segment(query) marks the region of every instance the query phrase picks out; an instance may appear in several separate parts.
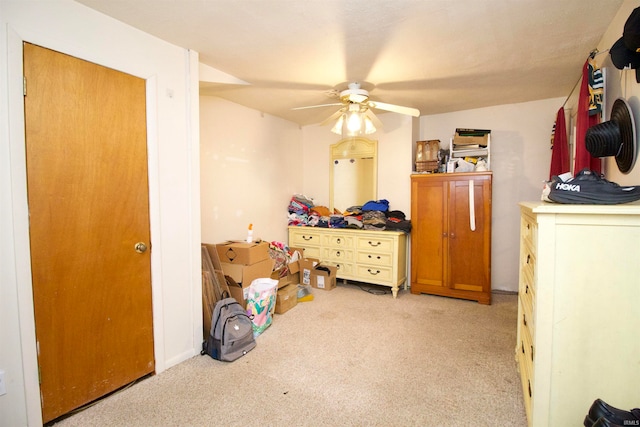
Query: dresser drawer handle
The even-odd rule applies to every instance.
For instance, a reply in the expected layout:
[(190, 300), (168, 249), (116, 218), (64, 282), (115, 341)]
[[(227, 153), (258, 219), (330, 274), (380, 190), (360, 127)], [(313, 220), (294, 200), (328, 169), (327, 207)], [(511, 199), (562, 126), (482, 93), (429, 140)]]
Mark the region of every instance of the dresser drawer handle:
[(525, 342), (521, 341), (521, 350), (524, 355), (525, 351), (524, 343)]
[(531, 224), (529, 223), (527, 223), (526, 228), (529, 230), (531, 226)]
[(340, 251), (336, 251), (336, 256), (339, 257), (341, 256), (341, 252)]
[(523, 323), (526, 327), (527, 324), (526, 315), (527, 314), (523, 313)]
[(302, 235), (302, 238), (307, 241), (309, 241), (313, 239), (313, 236), (308, 236)]
[(528, 391), (529, 397), (532, 397), (532, 393), (531, 384), (530, 380), (526, 380), (528, 381)]
[(376, 275), (380, 273), (380, 270), (376, 270), (375, 272), (370, 269), (367, 270), (370, 274), (375, 275)]
[(527, 255), (526, 264), (529, 264), (530, 262), (531, 255), (529, 254)]
[(525, 287), (525, 293), (528, 294), (529, 288), (528, 283)]
[(380, 243), (382, 242), (378, 242), (374, 243), (372, 241), (368, 241), (368, 244), (374, 247), (376, 247), (382, 244)]
[(338, 243), (336, 244), (341, 244), (341, 239), (339, 238), (337, 238), (336, 242)]
[(530, 346), (531, 350), (531, 359), (533, 362), (534, 358), (534, 349), (533, 345)]
[[(372, 255), (368, 255), (368, 258), (371, 259), (373, 258)], [(381, 258), (380, 256), (376, 256), (376, 259), (380, 260)]]

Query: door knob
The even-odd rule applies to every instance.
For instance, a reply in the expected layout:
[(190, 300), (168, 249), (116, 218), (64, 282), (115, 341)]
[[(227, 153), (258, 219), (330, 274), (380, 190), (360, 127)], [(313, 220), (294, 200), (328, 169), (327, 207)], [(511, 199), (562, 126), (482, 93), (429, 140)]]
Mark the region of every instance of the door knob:
[(143, 242), (139, 242), (135, 244), (134, 248), (137, 253), (144, 253), (147, 249), (147, 245)]

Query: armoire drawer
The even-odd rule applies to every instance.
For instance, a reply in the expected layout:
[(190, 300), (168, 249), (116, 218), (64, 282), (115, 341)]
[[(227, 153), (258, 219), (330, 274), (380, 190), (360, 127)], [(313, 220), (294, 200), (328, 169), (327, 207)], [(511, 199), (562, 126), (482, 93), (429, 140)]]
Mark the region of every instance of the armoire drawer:
[(537, 225), (534, 218), (530, 217), (529, 215), (523, 214), (521, 217), (521, 238), (524, 242), (529, 244), (530, 247), (535, 248), (537, 245)]
[(533, 374), (533, 363), (535, 355), (535, 349), (532, 343), (532, 336), (530, 335), (530, 331), (528, 327), (523, 327), (520, 334), (519, 355), (523, 355), (523, 363), (525, 363), (529, 372)]
[(531, 420), (532, 403), (533, 391), (533, 380), (532, 365), (526, 360), (526, 356), (521, 353), (518, 356), (518, 367), (520, 372), (521, 384), (523, 392), (524, 400), (524, 405), (528, 420)]
[[(535, 251), (533, 251), (529, 245), (524, 244), (522, 247), (520, 263), (523, 273), (527, 274), (533, 279), (535, 279), (535, 272), (536, 260)], [(531, 285), (536, 281), (532, 280)]]
[(521, 313), (521, 317), (517, 320), (520, 322), (522, 328), (527, 330), (526, 331), (532, 339), (535, 332), (535, 320), (533, 314), (533, 309), (531, 305), (524, 301), (521, 302), (523, 309)]

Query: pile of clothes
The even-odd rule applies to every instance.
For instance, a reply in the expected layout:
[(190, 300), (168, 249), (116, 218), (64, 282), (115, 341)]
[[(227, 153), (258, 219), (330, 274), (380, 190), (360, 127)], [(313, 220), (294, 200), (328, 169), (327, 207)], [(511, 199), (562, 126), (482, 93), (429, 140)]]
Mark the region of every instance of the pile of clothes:
[(331, 211), (326, 206), (315, 206), (313, 200), (303, 195), (297, 194), (291, 198), (288, 209), (288, 226), (310, 226), (328, 228), (345, 228), (375, 230), (385, 230), (402, 231), (407, 233), (411, 232), (411, 223), (402, 211), (389, 209), (389, 202), (385, 199), (370, 201), (361, 206), (353, 206), (342, 212), (335, 210)]

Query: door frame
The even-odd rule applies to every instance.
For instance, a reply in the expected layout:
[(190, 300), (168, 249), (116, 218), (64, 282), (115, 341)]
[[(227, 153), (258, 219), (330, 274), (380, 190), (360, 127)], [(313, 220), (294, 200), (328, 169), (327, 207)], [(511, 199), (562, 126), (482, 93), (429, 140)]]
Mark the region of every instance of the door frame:
[[(72, 50), (78, 46), (56, 45), (38, 35), (23, 37), (9, 26), (7, 33), (7, 42), (8, 54), (7, 65), (9, 125), (9, 136), (11, 187), (12, 191), (13, 239), (15, 254), (17, 292), (19, 325), (27, 417), (29, 425), (42, 425), (42, 419), (36, 342), (30, 248), (27, 190), (26, 149), (23, 85), (23, 42), (28, 42), (104, 66), (109, 67), (109, 64), (101, 64), (93, 58), (85, 59)], [(141, 76), (126, 70), (119, 70), (146, 80), (146, 101), (147, 149), (149, 200), (149, 214), (151, 238), (151, 276), (155, 372), (160, 373), (166, 369), (164, 346), (164, 337), (162, 277), (161, 265), (162, 253), (160, 219), (159, 186), (158, 117), (157, 76)]]

